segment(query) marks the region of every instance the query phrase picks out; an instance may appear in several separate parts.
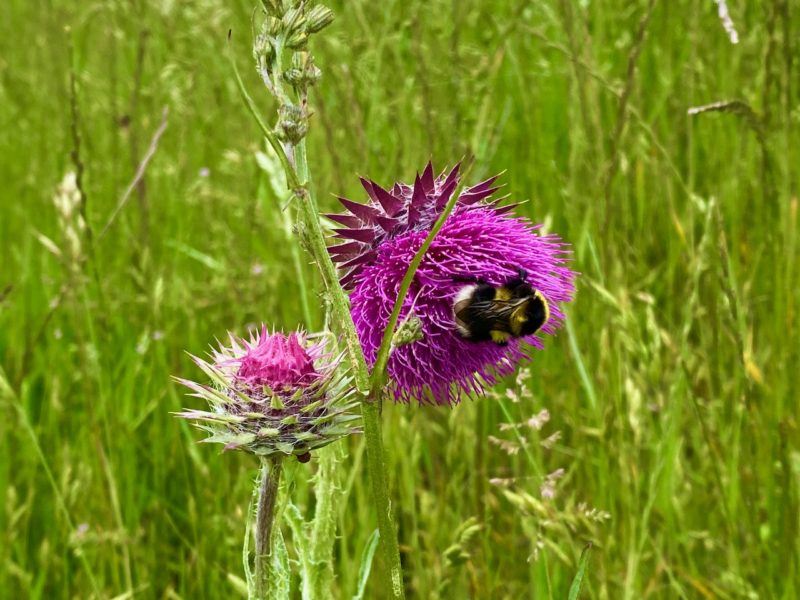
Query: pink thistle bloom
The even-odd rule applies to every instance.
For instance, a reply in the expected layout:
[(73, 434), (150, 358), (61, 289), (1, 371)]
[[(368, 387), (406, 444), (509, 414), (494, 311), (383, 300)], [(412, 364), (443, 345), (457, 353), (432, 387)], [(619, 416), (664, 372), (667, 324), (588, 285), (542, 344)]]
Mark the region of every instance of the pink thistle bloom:
[(267, 386), (280, 389), (290, 389), (301, 386), (309, 386), (322, 375), (315, 370), (312, 354), (318, 354), (319, 348), (312, 346), (307, 350), (302, 346), (296, 333), (292, 333), (287, 337), (280, 333), (268, 335), (264, 328), (254, 344), (250, 344), (245, 354), (232, 362), (238, 362), (239, 367), (235, 375), (236, 379), (247, 386)]
[(223, 443), (226, 450), (239, 448), (261, 456), (277, 454), (294, 455), (303, 458), (312, 450), (323, 446), (341, 437), (359, 431), (353, 424), (358, 418), (347, 375), (340, 373), (341, 355), (335, 358), (327, 351), (325, 342), (312, 339), (301, 333), (292, 333), (287, 336), (279, 332), (269, 334), (264, 327), (248, 341), (230, 335), (230, 344), (211, 351), (212, 363), (193, 356), (194, 361), (210, 379), (210, 386), (183, 379), (175, 378), (194, 392), (190, 395), (206, 399), (211, 411), (187, 410), (177, 415), (193, 421), (198, 426), (212, 435), (202, 441)]
[[(396, 401), (447, 404), (457, 403), (463, 394), (483, 395), (485, 387), (513, 372), (520, 361), (532, 358), (529, 347), (543, 348), (542, 334), (554, 335), (565, 319), (560, 305), (573, 299), (575, 273), (566, 266), (569, 261), (569, 246), (556, 235), (538, 235), (539, 226), (511, 213), (515, 205), (499, 205), (503, 198), (489, 199), (499, 188), (494, 186), (497, 176), (462, 190), (455, 208), (430, 246), (417, 272), (399, 318), (402, 322), (412, 310), (421, 323), (423, 335), (418, 341), (392, 349), (388, 365), (392, 393)], [(373, 364), (407, 267), (458, 186), (458, 167), (435, 178), (430, 162), (412, 185), (397, 183), (388, 191), (370, 180), (361, 180), (369, 198), (366, 204), (339, 198), (347, 213), (326, 215), (344, 227), (334, 230), (341, 243), (330, 247), (330, 253), (343, 271), (342, 284), (351, 291), (351, 311), (367, 360)], [(527, 283), (544, 296), (550, 308), (549, 318), (536, 335), (511, 339), (507, 345), (466, 340), (459, 334), (454, 317), (454, 301), (469, 277), (499, 287), (515, 277), (521, 269), (527, 272)]]

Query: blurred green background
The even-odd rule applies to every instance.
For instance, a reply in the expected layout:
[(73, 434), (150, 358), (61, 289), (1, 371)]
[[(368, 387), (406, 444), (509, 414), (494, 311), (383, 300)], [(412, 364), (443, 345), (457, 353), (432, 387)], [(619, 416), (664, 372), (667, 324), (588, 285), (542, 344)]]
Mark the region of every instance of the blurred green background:
[[(386, 406), (382, 415), (408, 593), (417, 598), (565, 598), (583, 546), (593, 542), (582, 598), (796, 598), (800, 593), (800, 436), (798, 432), (798, 180), (799, 8), (786, 0), (729, 3), (741, 41), (732, 45), (712, 1), (582, 2), (354, 1), (332, 3), (338, 18), (311, 46), (324, 75), (314, 94), (308, 159), (321, 205), (335, 209), (334, 193), (363, 199), (356, 175), (367, 175), (386, 185), (411, 178), (431, 157), (440, 168), (471, 156), (470, 181), (507, 169), (502, 179), (524, 213), (574, 244), (574, 268), (582, 273), (568, 324), (522, 375), (490, 398), (450, 408)], [(200, 376), (183, 351), (201, 354), (215, 338), (260, 322), (290, 330), (303, 320), (284, 193), (273, 188), (254, 156), (263, 148), (257, 128), (241, 104), (225, 54), (227, 29), (247, 86), (267, 116), (275, 109), (250, 64), (251, 1), (123, 0), (100, 2), (6, 0), (0, 26), (0, 452), (0, 596), (7, 598), (88, 598), (91, 572), (104, 596), (120, 598), (236, 598), (245, 515), (256, 464), (252, 458), (194, 443), (202, 436), (168, 413), (197, 403), (170, 381), (170, 375)], [(353, 596), (364, 546), (375, 527), (361, 439), (352, 439), (345, 460), (347, 501), (341, 506), (335, 598)], [(79, 164), (82, 171), (88, 232), (61, 218), (53, 201), (62, 178)], [(104, 236), (102, 232), (153, 139), (166, 107), (167, 123), (141, 181)], [(313, 463), (294, 470), (296, 500), (304, 504)], [(688, 108), (731, 100), (720, 110), (687, 115)], [(309, 299), (315, 329), (322, 325), (317, 291)], [(546, 408), (552, 418), (538, 431), (527, 422)], [(300, 268), (314, 291), (315, 271), (303, 254)], [(381, 598), (380, 578), (372, 576), (366, 598)], [(473, 536), (461, 535), (469, 524), (481, 525)]]

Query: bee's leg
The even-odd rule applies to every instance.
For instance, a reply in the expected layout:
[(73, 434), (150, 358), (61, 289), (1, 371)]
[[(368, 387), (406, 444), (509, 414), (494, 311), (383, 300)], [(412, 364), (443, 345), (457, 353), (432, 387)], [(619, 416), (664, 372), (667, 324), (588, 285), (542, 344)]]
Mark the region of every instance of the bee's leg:
[(507, 281), (505, 285), (506, 288), (510, 289), (515, 297), (523, 297), (531, 294), (532, 292), (530, 285), (526, 282), (528, 273), (525, 269), (518, 267), (516, 270), (517, 276)]
[(504, 331), (498, 330), (492, 330), (489, 332), (493, 342), (498, 345), (504, 346), (508, 344), (508, 340), (513, 336), (509, 333)]
[(487, 282), (484, 278), (480, 276), (464, 275), (455, 275), (452, 277), (452, 281), (462, 283), (482, 284), (486, 284)]

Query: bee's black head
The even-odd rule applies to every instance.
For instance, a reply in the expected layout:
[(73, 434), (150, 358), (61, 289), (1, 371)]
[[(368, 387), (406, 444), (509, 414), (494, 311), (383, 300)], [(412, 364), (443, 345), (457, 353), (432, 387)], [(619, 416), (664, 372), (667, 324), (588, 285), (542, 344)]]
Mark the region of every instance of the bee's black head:
[(519, 333), (519, 337), (532, 335), (538, 331), (549, 319), (549, 305), (543, 295), (535, 290), (525, 305), (524, 312), (520, 317)]

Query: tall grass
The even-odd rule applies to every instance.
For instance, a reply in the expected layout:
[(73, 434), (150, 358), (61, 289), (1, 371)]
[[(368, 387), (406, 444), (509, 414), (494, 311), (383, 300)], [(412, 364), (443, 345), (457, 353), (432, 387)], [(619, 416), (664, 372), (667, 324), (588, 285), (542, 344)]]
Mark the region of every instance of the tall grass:
[[(794, 375), (800, 368), (798, 336), (798, 87), (797, 8), (782, 0), (728, 4), (741, 40), (732, 46), (713, 2), (516, 3), (335, 1), (336, 22), (314, 48), (325, 75), (315, 91), (308, 155), (321, 208), (334, 208), (333, 193), (359, 198), (357, 173), (386, 183), (413, 175), (431, 156), (441, 166), (474, 156), (471, 181), (507, 168), (503, 179), (516, 199), (532, 199), (521, 210), (574, 242), (575, 268), (583, 273), (566, 329), (537, 356), (525, 381), (512, 394), (448, 409), (383, 406), (387, 460), (409, 597), (566, 598), (586, 542), (593, 543), (580, 594), (593, 598), (796, 598), (800, 592), (800, 443)], [(254, 461), (196, 446), (197, 434), (167, 414), (191, 402), (168, 379), (191, 368), (183, 349), (202, 354), (209, 339), (263, 320), (280, 327), (322, 324), (313, 266), (301, 255), (302, 287), (273, 187), (255, 160), (259, 133), (242, 107), (224, 54), (227, 29), (232, 28), (239, 65), (249, 60), (250, 0), (50, 2), (7, 1), (0, 27), (0, 404), (6, 417), (0, 421), (0, 596), (39, 598), (107, 597), (214, 598), (235, 596)], [(363, 440), (349, 442), (335, 568), (340, 597), (355, 595), (377, 521), (371, 512)], [(65, 244), (52, 196), (79, 161), (90, 244), (76, 274), (39, 240)], [(523, 422), (545, 407), (552, 417), (544, 430), (516, 429), (529, 443), (515, 452), (488, 440), (521, 441), (504, 424)], [(306, 510), (313, 467), (298, 466), (292, 480), (297, 505)], [(688, 116), (688, 108), (737, 100), (753, 117), (710, 111)], [(166, 108), (169, 122), (139, 180), (134, 179)], [(551, 500), (541, 497), (542, 477), (565, 468)], [(104, 235), (99, 235), (130, 185), (130, 197)], [(372, 577), (362, 597), (386, 597)], [(549, 450), (539, 444), (557, 430), (562, 435)], [(611, 516), (598, 521), (584, 517), (592, 508)], [(262, 114), (273, 109), (262, 95)], [(385, 568), (378, 552), (372, 568)]]

